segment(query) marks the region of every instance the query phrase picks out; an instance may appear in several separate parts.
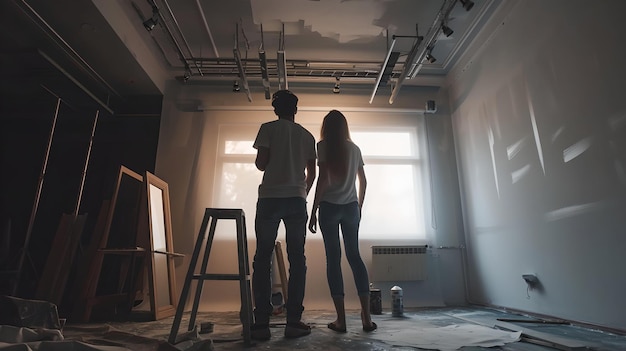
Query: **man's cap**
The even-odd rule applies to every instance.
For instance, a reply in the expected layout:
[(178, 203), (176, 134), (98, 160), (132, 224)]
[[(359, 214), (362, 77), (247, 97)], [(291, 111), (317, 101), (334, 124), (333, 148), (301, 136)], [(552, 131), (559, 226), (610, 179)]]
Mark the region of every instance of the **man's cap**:
[(297, 96), (288, 90), (280, 90), (275, 92), (272, 96), (272, 106), (279, 109), (288, 108), (294, 108), (297, 106), (298, 100)]

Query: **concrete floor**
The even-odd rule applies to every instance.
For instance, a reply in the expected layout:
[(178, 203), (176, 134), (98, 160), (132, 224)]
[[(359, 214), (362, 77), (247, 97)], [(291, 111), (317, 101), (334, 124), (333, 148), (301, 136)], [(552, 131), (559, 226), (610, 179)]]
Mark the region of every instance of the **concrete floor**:
[[(204, 312), (198, 314), (196, 324), (213, 323), (213, 331), (205, 334), (190, 333), (191, 339), (176, 345), (177, 349), (196, 350), (322, 350), (328, 351), (341, 350), (414, 350), (441, 349), (435, 344), (426, 347), (422, 344), (430, 332), (447, 326), (462, 325), (480, 326), (500, 330), (502, 326), (522, 331), (520, 340), (493, 347), (465, 346), (459, 349), (463, 351), (478, 350), (539, 351), (548, 350), (588, 350), (609, 351), (626, 350), (626, 336), (571, 325), (562, 321), (537, 320), (533, 317), (480, 307), (456, 307), (413, 310), (404, 310), (404, 317), (392, 317), (389, 312), (373, 316), (373, 320), (378, 324), (378, 330), (368, 333), (362, 331), (359, 310), (348, 311), (348, 332), (344, 334), (335, 332), (327, 328), (327, 324), (335, 319), (334, 311), (305, 311), (303, 321), (313, 326), (311, 335), (296, 339), (287, 339), (283, 337), (284, 325), (284, 314), (272, 317), (271, 340), (245, 345), (242, 335), (242, 330), (237, 312)], [(158, 321), (138, 323), (128, 322), (105, 323), (112, 329), (148, 338), (159, 340), (162, 346), (154, 350), (170, 350), (163, 345), (169, 334), (173, 317)], [(82, 327), (67, 325), (64, 332), (71, 338)], [(184, 335), (188, 324), (188, 315), (183, 318), (179, 335)], [(98, 324), (91, 324), (90, 328), (98, 328)], [(449, 338), (455, 338), (457, 334), (452, 333)]]

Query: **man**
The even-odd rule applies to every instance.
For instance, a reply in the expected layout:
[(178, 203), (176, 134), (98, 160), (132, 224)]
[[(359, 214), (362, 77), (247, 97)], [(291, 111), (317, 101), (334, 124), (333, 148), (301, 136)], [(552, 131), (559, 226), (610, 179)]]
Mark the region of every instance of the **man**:
[(271, 302), (271, 269), (273, 253), (279, 225), (282, 219), (286, 230), (286, 241), (289, 270), (288, 293), (286, 306), (287, 322), (284, 335), (290, 339), (310, 334), (311, 328), (301, 321), (306, 277), (306, 263), (304, 248), (308, 215), (306, 207), (306, 199), (316, 176), (316, 159), (315, 140), (312, 134), (294, 121), (298, 100), (297, 96), (287, 90), (280, 90), (273, 94), (272, 105), (278, 119), (261, 125), (253, 146), (257, 149), (256, 167), (264, 173), (262, 182), (259, 187), (255, 224), (257, 244), (254, 258), (252, 283), (255, 305), (255, 323), (252, 329), (252, 338), (259, 340), (267, 340), (271, 338), (269, 320), (273, 310)]

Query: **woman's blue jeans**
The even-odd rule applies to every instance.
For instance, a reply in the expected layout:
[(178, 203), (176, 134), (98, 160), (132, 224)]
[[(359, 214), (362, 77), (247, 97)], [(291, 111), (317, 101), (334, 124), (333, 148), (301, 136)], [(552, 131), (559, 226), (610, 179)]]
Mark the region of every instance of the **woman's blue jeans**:
[(359, 296), (365, 296), (369, 295), (369, 282), (367, 269), (360, 255), (358, 237), (360, 218), (360, 211), (357, 202), (340, 205), (327, 202), (321, 202), (319, 208), (319, 224), (323, 237), (327, 261), (327, 277), (328, 283), (332, 297), (344, 297), (344, 291), (343, 279), (341, 267), (341, 248), (339, 234), (339, 229), (341, 229), (346, 257), (351, 268), (356, 286), (357, 291)]
[(290, 198), (258, 198), (255, 221), (256, 241), (256, 250), (253, 263), (252, 285), (255, 304), (255, 323), (259, 325), (267, 325), (273, 310), (271, 302), (271, 272), (273, 253), (279, 225), (282, 219), (286, 232), (286, 248), (289, 264), (288, 295), (286, 299), (286, 306), (287, 322), (299, 322), (302, 316), (306, 277), (306, 261), (304, 249), (306, 233), (306, 225), (308, 217), (305, 199), (300, 197)]

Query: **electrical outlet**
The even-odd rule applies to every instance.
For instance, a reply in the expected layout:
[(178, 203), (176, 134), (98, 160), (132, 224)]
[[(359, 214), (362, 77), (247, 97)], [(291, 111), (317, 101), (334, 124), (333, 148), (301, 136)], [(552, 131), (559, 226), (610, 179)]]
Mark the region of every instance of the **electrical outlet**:
[(538, 285), (539, 283), (539, 281), (536, 275), (532, 274), (523, 274), (522, 277), (524, 280), (531, 288)]

